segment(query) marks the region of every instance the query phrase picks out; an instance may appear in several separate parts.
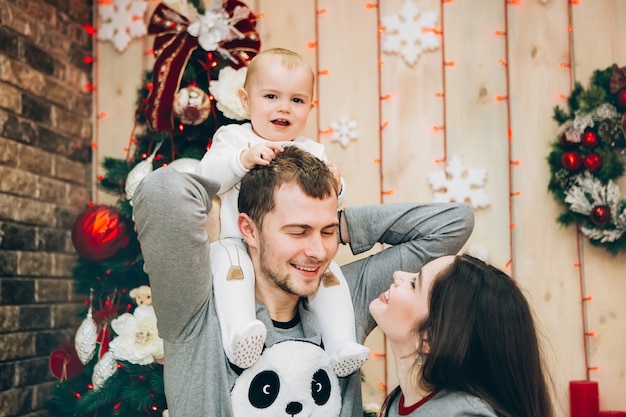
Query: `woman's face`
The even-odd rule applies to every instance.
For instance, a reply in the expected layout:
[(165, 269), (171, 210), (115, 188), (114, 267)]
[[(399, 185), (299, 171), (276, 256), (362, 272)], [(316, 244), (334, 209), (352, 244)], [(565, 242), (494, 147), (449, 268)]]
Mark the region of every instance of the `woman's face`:
[(422, 267), (418, 273), (410, 273), (402, 271), (396, 271), (393, 276), (394, 282), (387, 291), (381, 293), (379, 297), (371, 302), (369, 308), (378, 325), (391, 342), (398, 343), (406, 342), (415, 347), (415, 330), (419, 322), (426, 318), (428, 314), (430, 291), (432, 284), (439, 273), (453, 262), (455, 256), (445, 256), (433, 260)]

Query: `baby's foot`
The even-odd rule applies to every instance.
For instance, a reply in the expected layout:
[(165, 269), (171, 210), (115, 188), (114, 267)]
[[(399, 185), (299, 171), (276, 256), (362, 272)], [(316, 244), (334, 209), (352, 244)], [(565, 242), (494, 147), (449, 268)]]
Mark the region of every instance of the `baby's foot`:
[(266, 337), (266, 329), (263, 323), (258, 320), (254, 320), (247, 325), (235, 334), (231, 346), (232, 358), (233, 364), (242, 369), (248, 368), (256, 363), (262, 353)]
[(357, 370), (365, 363), (368, 358), (370, 353), (370, 349), (364, 346), (354, 342), (344, 344), (338, 349), (332, 352), (329, 352), (332, 362), (333, 370), (338, 377), (344, 377), (349, 375)]

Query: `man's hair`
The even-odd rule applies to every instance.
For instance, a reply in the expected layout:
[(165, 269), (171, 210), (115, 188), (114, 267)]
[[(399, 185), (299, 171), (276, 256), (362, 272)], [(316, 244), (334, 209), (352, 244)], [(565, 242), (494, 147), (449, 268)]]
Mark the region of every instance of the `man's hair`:
[(308, 69), (311, 73), (312, 87), (313, 89), (314, 78), (314, 74), (310, 66), (300, 55), (293, 51), (282, 48), (272, 48), (261, 52), (252, 59), (248, 64), (246, 76), (244, 84), (244, 88), (247, 88), (249, 82), (255, 75), (259, 68), (264, 66), (268, 63), (277, 63), (290, 71), (300, 68)]
[(329, 197), (336, 197), (338, 193), (337, 184), (333, 175), (324, 162), (310, 153), (291, 145), (285, 147), (283, 152), (277, 154), (268, 166), (257, 166), (247, 173), (241, 181), (238, 202), (239, 212), (247, 214), (257, 226), (262, 227), (263, 218), (268, 213), (274, 210), (276, 204), (275, 197), (276, 192), (282, 185), (294, 185), (299, 187), (305, 195), (317, 199), (325, 199)]

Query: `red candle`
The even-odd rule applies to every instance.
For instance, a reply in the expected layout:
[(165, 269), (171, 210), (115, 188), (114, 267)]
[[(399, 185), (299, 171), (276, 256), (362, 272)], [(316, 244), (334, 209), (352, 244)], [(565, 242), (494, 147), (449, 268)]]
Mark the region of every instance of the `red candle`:
[(570, 407), (571, 417), (596, 417), (599, 410), (599, 402), (598, 383), (594, 381), (570, 381)]
[(600, 411), (595, 415), (598, 417), (626, 417), (626, 411)]

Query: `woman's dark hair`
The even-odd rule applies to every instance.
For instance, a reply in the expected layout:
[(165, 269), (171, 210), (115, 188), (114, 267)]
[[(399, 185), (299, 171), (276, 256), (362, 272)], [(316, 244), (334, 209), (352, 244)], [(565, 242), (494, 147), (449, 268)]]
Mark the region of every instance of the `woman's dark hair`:
[[(536, 329), (530, 306), (515, 281), (504, 272), (470, 255), (459, 255), (435, 280), (431, 289), (428, 317), (417, 328), (421, 345), (418, 352), (423, 356), (421, 386), (429, 391), (441, 389), (466, 392), (480, 398), (491, 406), (498, 415), (504, 417), (553, 417), (553, 410)], [(394, 392), (386, 400), (387, 413)]]

